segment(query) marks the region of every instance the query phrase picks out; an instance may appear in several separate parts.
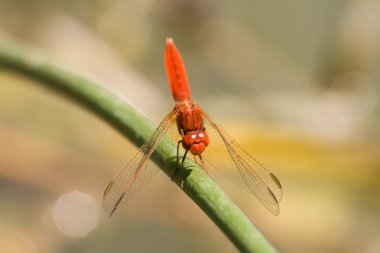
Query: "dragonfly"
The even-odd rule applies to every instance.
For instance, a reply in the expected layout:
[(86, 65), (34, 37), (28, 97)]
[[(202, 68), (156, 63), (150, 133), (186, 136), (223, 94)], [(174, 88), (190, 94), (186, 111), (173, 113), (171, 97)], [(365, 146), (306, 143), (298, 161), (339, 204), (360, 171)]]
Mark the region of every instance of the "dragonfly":
[[(104, 209), (110, 217), (123, 202), (129, 200), (147, 184), (160, 169), (150, 158), (158, 146), (166, 137), (178, 144), (174, 152), (177, 167), (172, 176), (172, 181), (181, 167), (182, 173), (182, 180), (184, 180), (184, 163), (190, 153), (194, 159), (209, 176), (209, 166), (214, 168), (255, 196), (273, 215), (278, 215), (280, 211), (279, 206), (283, 194), (282, 187), (276, 176), (248, 153), (190, 97), (190, 90), (182, 58), (172, 39), (166, 38), (165, 65), (170, 87), (175, 104), (173, 109), (161, 122), (154, 133), (139, 150), (137, 154), (115, 175), (106, 188), (103, 199)], [(181, 159), (179, 151), (181, 145), (184, 151)], [(174, 153), (169, 151), (167, 157)]]

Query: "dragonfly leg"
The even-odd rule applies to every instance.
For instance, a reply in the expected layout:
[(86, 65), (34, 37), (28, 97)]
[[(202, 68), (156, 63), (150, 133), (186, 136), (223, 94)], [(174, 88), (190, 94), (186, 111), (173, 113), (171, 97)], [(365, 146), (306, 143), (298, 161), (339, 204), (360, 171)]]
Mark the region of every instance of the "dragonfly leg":
[(201, 155), (198, 155), (201, 161), (201, 166), (208, 176), (212, 178), (214, 180), (215, 180), (213, 176), (209, 174), (208, 169)]
[(176, 168), (171, 178), (172, 182), (174, 179), (174, 178), (178, 171), (179, 167), (179, 147), (181, 142), (182, 144), (182, 140), (180, 140), (179, 142), (178, 140), (177, 146), (176, 161)]
[(182, 184), (181, 184), (183, 187), (183, 182), (185, 178), (184, 162), (188, 153), (188, 151), (190, 150), (186, 149), (185, 153), (182, 159), (181, 165), (182, 169)]

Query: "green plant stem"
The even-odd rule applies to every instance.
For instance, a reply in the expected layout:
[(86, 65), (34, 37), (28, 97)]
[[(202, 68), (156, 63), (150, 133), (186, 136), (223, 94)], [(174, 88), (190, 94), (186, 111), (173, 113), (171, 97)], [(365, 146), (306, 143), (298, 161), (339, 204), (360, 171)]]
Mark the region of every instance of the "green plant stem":
[[(83, 107), (94, 113), (111, 125), (137, 146), (141, 146), (155, 130), (153, 123), (147, 119), (124, 101), (97, 84), (77, 74), (72, 73), (52, 64), (21, 48), (15, 47), (13, 43), (2, 43), (0, 45), (0, 66), (13, 70), (39, 81), (39, 83), (69, 97)], [(202, 169), (190, 160), (186, 160), (186, 164), (191, 170), (184, 183), (183, 190), (212, 220), (241, 252), (277, 252), (274, 248), (262, 235), (242, 212)], [(170, 178), (175, 168), (175, 163), (164, 163), (165, 158), (156, 152), (153, 159)], [(180, 179), (175, 182), (180, 185)]]

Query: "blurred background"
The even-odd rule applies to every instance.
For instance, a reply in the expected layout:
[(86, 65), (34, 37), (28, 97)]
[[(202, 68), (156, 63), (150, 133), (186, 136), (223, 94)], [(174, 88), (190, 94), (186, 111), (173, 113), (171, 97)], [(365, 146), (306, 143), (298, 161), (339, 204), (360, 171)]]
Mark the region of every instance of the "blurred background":
[[(95, 80), (125, 99), (157, 124), (174, 107), (165, 73), (163, 57), (166, 37), (173, 37), (185, 61), (193, 98), (239, 142), (278, 176), (285, 189), (279, 217), (272, 216), (252, 195), (212, 171), (218, 183), (281, 252), (324, 252), (371, 253), (380, 252), (380, 109), (379, 104), (380, 2), (375, 0), (348, 1), (315, 1), (293, 0), (286, 1), (144, 0), (0, 0), (0, 40), (14, 40), (36, 50), (36, 55)], [(0, 67), (0, 251), (9, 253), (124, 252), (231, 252), (237, 251), (224, 235), (188, 197), (161, 172), (151, 183), (111, 219), (107, 218), (102, 208), (102, 196), (105, 186), (116, 171), (131, 158), (137, 149), (112, 128), (71, 101), (39, 85), (34, 80)]]

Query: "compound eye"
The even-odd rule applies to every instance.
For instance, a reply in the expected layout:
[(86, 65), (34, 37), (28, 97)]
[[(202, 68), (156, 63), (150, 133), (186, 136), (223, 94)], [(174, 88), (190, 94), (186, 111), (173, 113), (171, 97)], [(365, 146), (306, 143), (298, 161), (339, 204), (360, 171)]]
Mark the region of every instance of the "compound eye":
[(196, 137), (195, 133), (194, 135), (193, 133), (191, 136), (192, 139), (195, 139)]
[(207, 146), (209, 143), (209, 138), (206, 132), (200, 132), (199, 134), (198, 132), (199, 140), (205, 144)]

